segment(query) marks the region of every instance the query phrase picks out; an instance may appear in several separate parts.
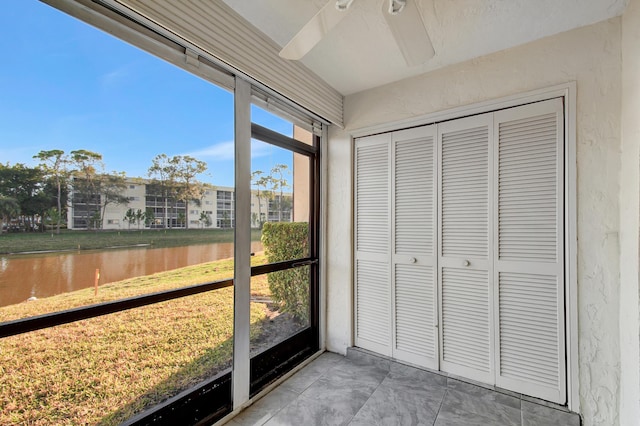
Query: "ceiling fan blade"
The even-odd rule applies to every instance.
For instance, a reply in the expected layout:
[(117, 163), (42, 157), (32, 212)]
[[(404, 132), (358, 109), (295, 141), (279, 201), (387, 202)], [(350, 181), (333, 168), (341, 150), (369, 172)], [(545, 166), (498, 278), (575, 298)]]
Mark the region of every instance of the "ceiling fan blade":
[(344, 10), (338, 10), (335, 0), (330, 0), (325, 6), (316, 13), (312, 18), (289, 42), (280, 52), (278, 56), (291, 60), (298, 60), (305, 56), (321, 39), (345, 17), (347, 13), (346, 9), (351, 2), (347, 2)]
[(416, 66), (424, 63), (434, 56), (435, 52), (432, 44), (419, 11), (414, 0), (407, 0), (405, 5), (399, 13), (391, 15), (388, 11), (387, 1), (383, 6), (383, 13), (394, 37), (403, 55), (408, 66)]

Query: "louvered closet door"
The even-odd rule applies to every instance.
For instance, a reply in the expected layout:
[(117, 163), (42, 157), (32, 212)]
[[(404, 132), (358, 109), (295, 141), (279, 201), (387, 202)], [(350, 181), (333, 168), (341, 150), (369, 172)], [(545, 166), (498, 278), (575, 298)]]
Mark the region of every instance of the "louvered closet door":
[(393, 179), (392, 196), (393, 204), (392, 213), (393, 251), (392, 255), (393, 273), (392, 277), (393, 293), (393, 357), (397, 359), (434, 369), (438, 369), (437, 296), (436, 265), (436, 215), (435, 142), (436, 138), (435, 125), (416, 128), (392, 133)]
[(495, 313), (499, 331), (497, 338), (496, 384), (501, 387), (562, 404), (566, 403), (564, 312), (563, 187), (563, 145), (563, 108), (561, 100), (556, 99), (502, 111), (495, 113), (495, 126), (498, 142), (496, 153), (497, 174), (495, 207), (498, 212), (495, 223), (495, 266), (497, 285), (495, 303), (499, 306)]
[(392, 356), (391, 261), (391, 134), (386, 134), (357, 139), (355, 145), (355, 231), (356, 239), (355, 268), (355, 290), (356, 308), (355, 317), (356, 345), (388, 356)]
[(490, 223), (492, 218), (490, 206), (492, 187), (491, 183), (492, 133), (492, 113), (444, 123), (438, 125), (440, 224), (439, 247), (439, 275), (441, 299), (441, 367), (444, 371), (487, 383), (494, 383), (493, 340), (493, 306), (491, 243)]

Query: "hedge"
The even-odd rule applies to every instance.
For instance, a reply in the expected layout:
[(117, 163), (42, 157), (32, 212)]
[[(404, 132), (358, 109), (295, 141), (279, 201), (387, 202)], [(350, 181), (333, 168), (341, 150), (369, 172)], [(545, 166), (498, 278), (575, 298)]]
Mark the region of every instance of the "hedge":
[[(287, 312), (303, 323), (307, 323), (309, 319), (309, 266), (304, 266), (282, 271), (268, 273), (268, 283), (273, 301), (282, 312)], [(307, 222), (266, 222), (262, 230), (262, 241), (267, 261), (271, 263), (308, 257), (309, 249), (309, 228)]]

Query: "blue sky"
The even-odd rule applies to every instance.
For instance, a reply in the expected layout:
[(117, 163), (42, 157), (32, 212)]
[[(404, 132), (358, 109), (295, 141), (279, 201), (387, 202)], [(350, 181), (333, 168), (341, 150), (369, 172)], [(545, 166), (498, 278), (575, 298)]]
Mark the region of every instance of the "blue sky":
[[(201, 179), (216, 185), (233, 186), (233, 94), (220, 88), (35, 0), (3, 0), (0, 18), (0, 49), (5, 52), (0, 70), (0, 163), (35, 165), (32, 157), (41, 150), (60, 149), (64, 150), (85, 149), (101, 153), (107, 170), (125, 171), (128, 176), (145, 176), (155, 154), (179, 155), (190, 154), (208, 163), (208, 174)], [(252, 169), (267, 171), (276, 163), (291, 163), (291, 155), (280, 149), (255, 141), (252, 150)], [(252, 113), (252, 120), (290, 137), (292, 132), (292, 124), (254, 107)]]

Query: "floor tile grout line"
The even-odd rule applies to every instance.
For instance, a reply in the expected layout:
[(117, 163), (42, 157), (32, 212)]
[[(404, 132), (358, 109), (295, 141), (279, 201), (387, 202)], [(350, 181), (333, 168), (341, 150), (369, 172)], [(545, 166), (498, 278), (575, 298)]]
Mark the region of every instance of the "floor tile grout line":
[(281, 407), (276, 411), (266, 420), (259, 426), (261, 426), (265, 425), (267, 423), (277, 415), (283, 410), (301, 397), (301, 393), (299, 393), (296, 397), (283, 406)]
[[(299, 392), (298, 392), (290, 387), (289, 387), (293, 392), (297, 392), (299, 396), (310, 387), (324, 377), (325, 377), (328, 372), (336, 368), (336, 366), (332, 366), (324, 370), (315, 380), (314, 380), (308, 385), (305, 387)], [(290, 379), (296, 376), (295, 375), (295, 374), (292, 376), (280, 385), (281, 386), (287, 387), (286, 383)], [(311, 365), (312, 365), (312, 363), (295, 373), (298, 374), (302, 372), (303, 372), (305, 368)]]
[(384, 377), (367, 398), (362, 405), (351, 418), (347, 424), (347, 425), (351, 423), (353, 420), (364, 407), (378, 389), (382, 384), (384, 380), (388, 378), (391, 371), (389, 368), (389, 370)]
[(435, 426), (435, 422), (436, 423), (441, 410), (442, 406), (444, 403), (444, 401), (449, 391), (448, 388), (445, 388), (445, 392), (444, 393), (441, 401), (438, 407), (435, 418), (434, 417), (433, 425)]
[[(262, 423), (261, 422), (261, 426), (269, 422), (273, 418), (277, 415), (283, 410), (290, 405), (295, 401), (302, 397), (302, 393), (305, 391), (323, 377), (326, 373), (336, 367), (334, 366), (327, 369), (316, 379), (312, 383), (305, 387), (302, 391), (298, 392), (296, 390), (289, 388), (292, 393), (297, 393), (297, 396), (286, 404), (273, 413), (269, 418)], [(286, 381), (278, 386), (284, 386), (285, 389), (287, 389), (286, 385)], [(305, 369), (304, 368), (295, 373), (297, 374), (301, 372)], [(292, 375), (289, 379), (293, 377)]]

